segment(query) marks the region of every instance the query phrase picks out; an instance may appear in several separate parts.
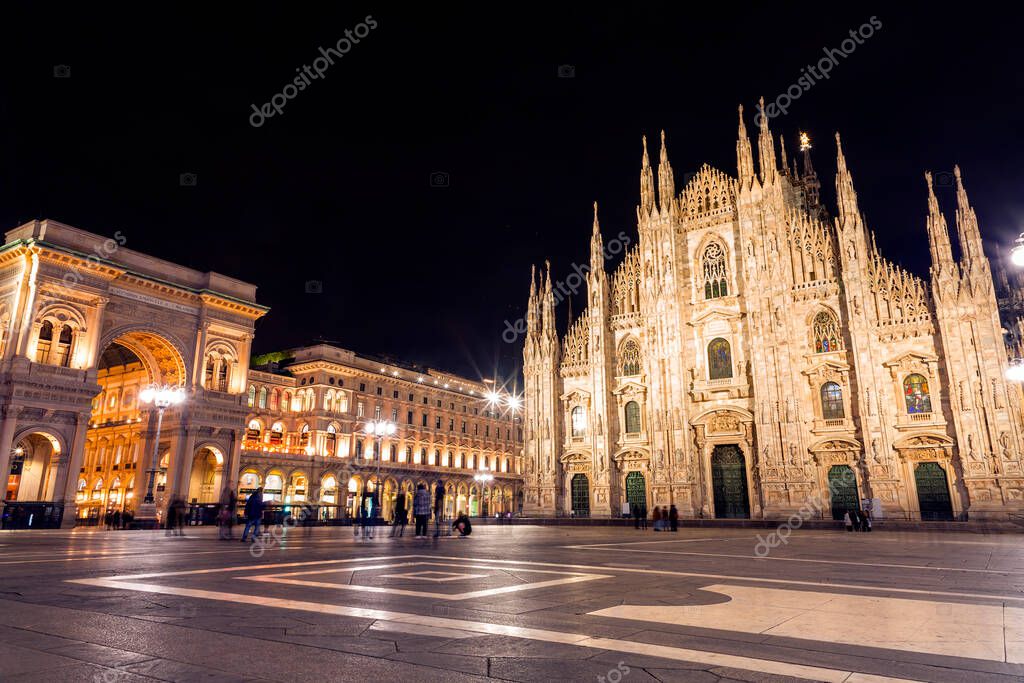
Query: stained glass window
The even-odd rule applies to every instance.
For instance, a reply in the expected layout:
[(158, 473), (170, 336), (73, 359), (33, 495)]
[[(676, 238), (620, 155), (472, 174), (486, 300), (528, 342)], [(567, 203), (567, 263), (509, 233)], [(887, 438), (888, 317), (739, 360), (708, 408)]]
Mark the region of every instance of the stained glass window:
[(825, 353), (842, 349), (842, 338), (836, 316), (831, 311), (821, 311), (815, 315), (812, 325), (813, 344), (815, 353)]
[(929, 389), (927, 380), (924, 376), (915, 373), (906, 377), (903, 383), (904, 389), (904, 393), (908, 414), (928, 413), (932, 412)]
[(823, 419), (841, 419), (845, 417), (842, 396), (842, 391), (840, 385), (834, 382), (827, 382), (821, 386), (821, 399)]
[(619, 374), (622, 376), (632, 376), (639, 375), (641, 371), (640, 349), (638, 343), (634, 340), (630, 338), (622, 347), (620, 351), (620, 359)]
[(731, 348), (728, 341), (722, 338), (716, 338), (711, 341), (708, 346), (708, 355), (709, 377), (710, 380), (729, 378), (733, 377), (733, 371), (731, 357)]
[(702, 270), (703, 274), (705, 299), (710, 299), (728, 296), (726, 260), (724, 250), (718, 243), (712, 242), (704, 249)]

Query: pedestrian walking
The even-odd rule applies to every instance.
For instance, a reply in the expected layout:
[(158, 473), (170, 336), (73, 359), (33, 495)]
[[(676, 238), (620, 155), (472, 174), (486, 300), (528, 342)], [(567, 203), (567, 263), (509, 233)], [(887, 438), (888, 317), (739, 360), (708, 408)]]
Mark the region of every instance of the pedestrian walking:
[(853, 532), (853, 522), (851, 518), (851, 514), (849, 510), (844, 512), (843, 521), (847, 532)]
[(183, 529), (189, 515), (189, 509), (185, 502), (184, 496), (176, 496), (176, 503), (177, 513), (176, 517), (177, 525), (177, 532), (179, 536), (185, 536)]
[(372, 540), (374, 519), (376, 515), (376, 505), (375, 492), (364, 490), (362, 497), (360, 508), (360, 517), (363, 538)]
[(177, 519), (178, 509), (176, 504), (177, 500), (177, 496), (172, 496), (168, 502), (166, 514), (165, 532), (165, 536), (176, 535), (178, 528)]
[(406, 494), (403, 492), (399, 492), (396, 497), (392, 532), (391, 535), (392, 537), (396, 536), (396, 531), (398, 537), (404, 536), (404, 528), (408, 521), (408, 513), (406, 499)]
[(438, 480), (435, 490), (434, 506), (435, 528), (434, 538), (438, 538), (441, 534), (441, 525), (443, 521), (444, 505), (444, 497), (445, 495), (444, 484), (442, 480)]
[(862, 530), (865, 532), (871, 532), (872, 528), (872, 524), (871, 519), (867, 511), (864, 511), (863, 515)]
[(670, 531), (674, 532), (678, 532), (678, 523), (679, 517), (678, 510), (675, 504), (670, 505), (669, 513)]
[(430, 500), (430, 495), (424, 484), (419, 483), (413, 501), (413, 511), (415, 519), (415, 538), (426, 538), (429, 517), (431, 509)]
[(660, 509), (656, 505), (652, 514), (653, 526), (653, 530), (657, 532), (661, 531), (662, 518)]
[(264, 506), (263, 497), (263, 488), (259, 487), (246, 499), (245, 512), (246, 522), (241, 539), (242, 543), (247, 540), (250, 530), (252, 530), (252, 536), (253, 542), (260, 534), (260, 526), (262, 519)]
[(648, 527), (647, 522), (647, 510), (646, 503), (642, 502), (640, 505), (640, 528), (645, 531)]
[(640, 515), (641, 508), (639, 504), (632, 502), (630, 505), (630, 510), (631, 514), (634, 519), (634, 523), (635, 529), (640, 530), (640, 521), (641, 513)]
[(217, 520), (218, 524), (220, 540), (233, 540), (233, 529), (235, 513), (235, 497), (231, 488), (226, 486), (221, 492), (220, 503)]
[(118, 530), (121, 528), (122, 518), (122, 514), (120, 510), (115, 510), (113, 514), (112, 523), (112, 527), (114, 530)]

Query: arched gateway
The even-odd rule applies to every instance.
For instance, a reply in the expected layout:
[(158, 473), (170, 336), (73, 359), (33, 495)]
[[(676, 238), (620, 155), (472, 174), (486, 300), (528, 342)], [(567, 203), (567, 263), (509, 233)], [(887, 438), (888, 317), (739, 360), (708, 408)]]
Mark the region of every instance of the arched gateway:
[[(253, 323), (268, 310), (255, 303), (255, 287), (218, 274), (175, 265), (128, 249), (123, 234), (108, 239), (51, 221), (34, 221), (6, 233), (0, 290), (0, 371), (11, 379), (0, 387), (0, 474), (17, 473), (7, 506), (48, 505), (53, 512), (46, 523), (67, 526), (117, 510), (145, 516), (144, 501), (150, 491), (156, 507), (175, 494), (185, 498), (196, 485), (206, 499), (218, 487), (216, 455), (220, 453), (221, 472), (236, 473), (246, 413), (239, 396), (244, 390)], [(142, 400), (142, 388), (155, 383), (177, 386), (185, 393), (185, 404), (165, 411), (157, 443), (155, 410)]]

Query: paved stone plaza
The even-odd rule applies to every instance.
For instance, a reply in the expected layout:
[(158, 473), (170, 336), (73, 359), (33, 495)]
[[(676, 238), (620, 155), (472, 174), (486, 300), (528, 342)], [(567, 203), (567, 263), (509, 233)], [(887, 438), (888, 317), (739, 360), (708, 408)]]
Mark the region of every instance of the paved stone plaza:
[(218, 541), (213, 529), (190, 529), (184, 539), (149, 531), (0, 532), (0, 677), (1, 681), (370, 681), (569, 680), (636, 683), (647, 681), (1024, 681), (1024, 544), (1021, 536), (914, 532), (797, 531), (775, 549), (757, 542), (766, 530), (682, 529), (676, 534), (603, 527), (479, 526), (470, 539), (392, 539), (380, 528), (374, 540), (355, 540), (351, 528), (296, 529), (269, 543), (259, 558), (239, 542)]

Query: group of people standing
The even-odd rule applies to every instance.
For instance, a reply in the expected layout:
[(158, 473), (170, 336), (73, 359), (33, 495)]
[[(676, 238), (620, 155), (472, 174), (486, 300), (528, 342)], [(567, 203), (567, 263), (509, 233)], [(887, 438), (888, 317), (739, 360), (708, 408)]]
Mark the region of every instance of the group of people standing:
[[(434, 519), (434, 538), (449, 533), (444, 523), (444, 505), (445, 491), (443, 482), (438, 481), (432, 503), (430, 494), (425, 484), (420, 483), (412, 497), (412, 515), (415, 523), (414, 538), (427, 538), (430, 517), (432, 512)], [(391, 537), (403, 537), (405, 528), (409, 521), (409, 501), (406, 492), (398, 491), (395, 500)], [(372, 537), (373, 522), (379, 515), (378, 503), (375, 492), (366, 492), (360, 510), (364, 536)], [(460, 513), (451, 526), (460, 532), (460, 538), (472, 534), (472, 525), (466, 513)]]
[(106, 530), (118, 530), (131, 528), (131, 525), (134, 520), (134, 514), (129, 510), (122, 511), (120, 510), (115, 510), (111, 511), (107, 511), (104, 518)]
[[(651, 515), (654, 531), (669, 531), (674, 532), (678, 531), (679, 514), (677, 507), (673, 504), (668, 508), (655, 506)], [(646, 504), (630, 503), (630, 511), (636, 529), (647, 529), (647, 519), (648, 513)]]
[(872, 527), (872, 523), (869, 515), (863, 510), (858, 508), (851, 510), (847, 510), (844, 514), (843, 520), (845, 527), (848, 532), (857, 531), (870, 532)]

